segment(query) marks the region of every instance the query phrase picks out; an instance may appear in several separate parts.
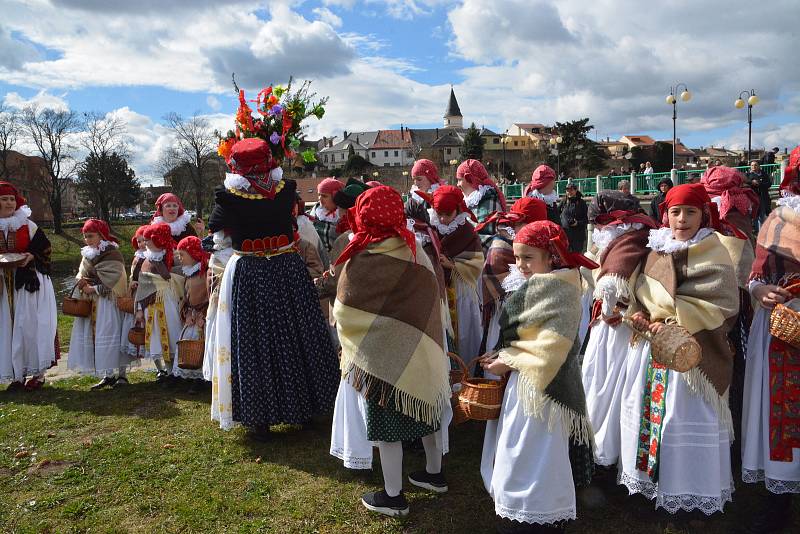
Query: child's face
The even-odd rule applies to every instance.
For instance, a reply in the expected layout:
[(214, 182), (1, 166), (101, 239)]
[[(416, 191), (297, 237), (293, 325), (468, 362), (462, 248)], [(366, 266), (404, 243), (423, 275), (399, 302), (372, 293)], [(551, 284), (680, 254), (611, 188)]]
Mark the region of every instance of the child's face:
[(437, 215), (439, 220), (442, 224), (447, 225), (451, 223), (456, 217), (459, 211), (455, 210), (450, 213), (438, 212), (437, 210)]
[(160, 252), (163, 250), (159, 248), (158, 248), (151, 239), (146, 239), (145, 242), (146, 249), (152, 252)]
[(419, 190), (426, 191), (428, 190), (429, 183), (426, 177), (422, 175), (412, 176), (414, 184)]
[(145, 245), (146, 241), (144, 237), (142, 236), (137, 236), (136, 240), (137, 238), (138, 249), (143, 251), (146, 247)]
[(538, 191), (543, 195), (545, 195), (549, 194), (554, 190), (555, 186), (555, 181), (551, 181), (546, 185), (542, 186)]
[(164, 221), (168, 223), (174, 222), (178, 217), (179, 207), (177, 203), (173, 202), (166, 202), (162, 207), (162, 212)]
[(542, 249), (515, 242), (513, 245), (513, 249), (516, 265), (519, 270), (525, 278), (529, 278), (535, 274), (544, 274), (552, 271), (552, 266), (549, 252)]
[(87, 232), (83, 234), (84, 242), (88, 246), (96, 248), (99, 246), (101, 239), (100, 234), (93, 232)]
[(333, 201), (333, 198), (331, 194), (319, 194), (318, 197), (320, 204), (324, 209), (328, 211), (332, 211), (336, 209), (336, 205)]
[(669, 223), (674, 239), (681, 241), (686, 241), (694, 237), (700, 228), (702, 223), (703, 211), (696, 207), (687, 205), (671, 206), (668, 211), (668, 217)]
[(16, 199), (14, 195), (0, 195), (0, 218), (7, 218), (13, 215), (17, 208), (16, 203)]
[(183, 250), (178, 251), (180, 263), (183, 267), (192, 267), (198, 263), (190, 254)]

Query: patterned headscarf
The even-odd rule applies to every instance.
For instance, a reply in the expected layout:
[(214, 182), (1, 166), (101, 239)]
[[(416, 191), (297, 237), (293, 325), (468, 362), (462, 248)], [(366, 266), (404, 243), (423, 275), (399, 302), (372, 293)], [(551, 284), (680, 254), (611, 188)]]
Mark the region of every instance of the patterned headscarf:
[(131, 244), (134, 251), (139, 250), (138, 238), (140, 237), (144, 238), (144, 232), (148, 225), (143, 225), (138, 228), (134, 234), (131, 239)]
[(382, 186), (369, 189), (358, 196), (355, 207), (349, 209), (347, 213), (351, 228), (354, 233), (350, 242), (336, 261), (335, 266), (341, 264), (357, 253), (363, 250), (371, 243), (377, 243), (396, 236), (404, 240), (416, 259), (416, 243), (414, 233), (408, 229), (401, 196), (392, 188), (388, 186)]
[(544, 164), (539, 166), (532, 172), (531, 181), (525, 189), (523, 195), (527, 196), (529, 192), (540, 189), (556, 179), (556, 172), (550, 167)]
[(151, 240), (155, 246), (165, 252), (164, 259), (164, 263), (170, 271), (173, 266), (173, 257), (175, 244), (171, 232), (170, 226), (165, 223), (151, 224), (146, 227), (143, 234), (145, 238)]
[(200, 272), (204, 274), (207, 270), (210, 254), (203, 250), (201, 240), (195, 236), (189, 236), (182, 239), (177, 246), (177, 250), (185, 251), (187, 253), (196, 261), (200, 262), (201, 265)]
[(412, 178), (416, 176), (424, 176), (431, 185), (440, 184), (442, 181), (439, 175), (438, 170), (434, 162), (428, 159), (420, 159), (414, 162), (411, 172)]
[(515, 234), (514, 243), (519, 243), (550, 252), (553, 268), (573, 268), (581, 266), (591, 270), (599, 267), (599, 265), (585, 257), (583, 254), (569, 251), (569, 242), (565, 232), (562, 227), (548, 220), (540, 220), (526, 225)]
[(110, 227), (105, 221), (98, 219), (91, 218), (86, 221), (81, 229), (81, 233), (98, 233), (104, 241), (110, 241), (118, 244), (118, 239), (110, 233)]
[(502, 192), (495, 182), (490, 177), (487, 170), (480, 161), (473, 159), (468, 159), (461, 163), (457, 169), (456, 176), (465, 180), (476, 190), (481, 185), (488, 185), (494, 188), (501, 203), (502, 211), (507, 211), (507, 205), (506, 200)]
[(432, 194), (417, 190), (417, 194), (433, 207), (437, 213), (449, 214), (457, 210), (460, 213), (468, 213), (470, 218), (477, 223), (477, 219), (470, 209), (466, 205), (463, 193), (459, 188), (449, 185), (443, 185), (436, 189)]
[(793, 149), (790, 155), (787, 167), (785, 169), (783, 179), (780, 185), (780, 191), (795, 195), (800, 195), (800, 145)]
[(16, 210), (23, 206), (27, 204), (25, 198), (21, 195), (16, 187), (10, 183), (5, 181), (0, 181), (0, 196), (14, 196), (16, 201)]
[(158, 197), (155, 204), (156, 208), (155, 216), (159, 217), (164, 215), (162, 211), (164, 204), (172, 202), (178, 204), (178, 218), (184, 213), (185, 209), (183, 204), (179, 198), (175, 194), (171, 193), (164, 193)]
[(522, 223), (526, 224), (537, 221), (547, 219), (547, 206), (542, 200), (534, 198), (522, 197), (516, 201), (508, 212), (496, 212), (492, 214), (483, 222), (476, 226), (476, 231), (479, 232), (485, 227), (492, 223), (496, 222), (501, 225), (516, 224)]
[(721, 219), (726, 219), (729, 211), (735, 207), (743, 215), (750, 215), (754, 217), (758, 214), (758, 208), (760, 203), (758, 195), (750, 188), (742, 188), (744, 177), (737, 169), (725, 166), (717, 166), (707, 170), (701, 178), (701, 182), (705, 187), (710, 196), (714, 197), (718, 196), (722, 199), (719, 209)]

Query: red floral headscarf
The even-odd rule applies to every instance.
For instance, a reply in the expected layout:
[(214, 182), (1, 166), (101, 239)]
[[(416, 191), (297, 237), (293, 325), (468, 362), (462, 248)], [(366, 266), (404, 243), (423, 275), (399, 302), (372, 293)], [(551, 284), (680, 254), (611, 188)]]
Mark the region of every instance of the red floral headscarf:
[(201, 265), (200, 272), (204, 274), (207, 270), (210, 255), (202, 249), (202, 244), (200, 239), (195, 236), (189, 236), (182, 239), (177, 246), (177, 250), (185, 251), (187, 253), (196, 261), (200, 262)]
[[(665, 199), (659, 206), (659, 210), (662, 214), (662, 226), (669, 226), (668, 211), (673, 206), (687, 205), (695, 207), (702, 210), (704, 215), (702, 225), (713, 229), (719, 232), (723, 232), (723, 222), (720, 218), (717, 206), (711, 199), (703, 184), (685, 184), (674, 187), (667, 192)], [(725, 224), (735, 236), (741, 239), (747, 238), (743, 233), (734, 226), (726, 222)]]
[(118, 240), (115, 236), (111, 235), (109, 225), (103, 220), (91, 218), (87, 220), (84, 224), (81, 230), (82, 234), (89, 233), (99, 233), (103, 241), (110, 241), (118, 244)]
[(10, 183), (5, 181), (0, 181), (0, 196), (14, 196), (16, 203), (16, 210), (23, 206), (27, 204), (25, 198), (21, 195), (16, 187)]
[(338, 258), (334, 265), (342, 264), (355, 254), (363, 250), (371, 243), (377, 243), (396, 236), (404, 240), (416, 260), (416, 243), (414, 234), (407, 227), (402, 198), (394, 189), (387, 185), (369, 189), (358, 196), (355, 207), (349, 209), (347, 214), (353, 234), (350, 242)]
[(737, 169), (725, 166), (717, 166), (709, 169), (705, 172), (701, 180), (709, 195), (713, 197), (719, 196), (721, 200), (719, 212), (722, 219), (726, 219), (729, 211), (734, 208), (744, 215), (757, 216), (760, 202), (758, 196), (751, 188), (742, 188), (744, 177)]
[(178, 204), (178, 218), (184, 213), (185, 209), (183, 204), (179, 198), (175, 194), (171, 193), (164, 193), (158, 197), (155, 204), (156, 208), (155, 216), (163, 216), (163, 212), (162, 212), (164, 204), (172, 202)]
[(591, 270), (598, 268), (598, 264), (585, 257), (583, 254), (569, 251), (569, 242), (565, 232), (562, 227), (548, 220), (539, 220), (526, 225), (515, 236), (514, 243), (520, 243), (532, 247), (541, 249), (550, 252), (553, 268), (567, 268), (584, 267)]
[(478, 232), (488, 225), (494, 222), (505, 225), (522, 223), (526, 224), (537, 221), (543, 220), (547, 220), (547, 208), (545, 203), (539, 199), (526, 197), (522, 197), (516, 201), (508, 212), (496, 212), (492, 214), (482, 223), (475, 227)]
[(461, 163), (457, 169), (457, 177), (466, 180), (472, 187), (476, 189), (481, 185), (490, 185), (495, 189), (503, 211), (507, 211), (507, 205), (506, 200), (502, 192), (495, 182), (490, 177), (486, 169), (480, 161), (473, 159), (468, 159)]
[(540, 189), (556, 179), (556, 172), (550, 167), (544, 164), (539, 166), (532, 172), (531, 181), (525, 189), (523, 195), (527, 196), (531, 191)]
[(455, 211), (467, 213), (473, 221), (477, 222), (477, 218), (466, 205), (463, 193), (459, 188), (449, 185), (443, 185), (436, 189), (432, 194), (417, 190), (417, 194), (433, 207), (437, 213), (449, 214)]
[(144, 232), (148, 225), (143, 225), (138, 228), (134, 234), (131, 239), (131, 243), (134, 251), (139, 250), (138, 238), (140, 237), (144, 238)]
[(151, 240), (155, 246), (165, 252), (164, 259), (164, 263), (170, 271), (173, 266), (173, 257), (175, 244), (171, 232), (169, 225), (164, 223), (159, 223), (146, 226), (143, 234), (145, 238)]
[(800, 145), (793, 149), (790, 155), (787, 167), (785, 169), (783, 179), (780, 185), (780, 190), (796, 195), (800, 195)]
[(440, 184), (442, 181), (439, 175), (438, 170), (434, 162), (428, 159), (420, 159), (414, 162), (411, 173), (412, 178), (416, 176), (422, 176), (426, 178), (431, 185)]

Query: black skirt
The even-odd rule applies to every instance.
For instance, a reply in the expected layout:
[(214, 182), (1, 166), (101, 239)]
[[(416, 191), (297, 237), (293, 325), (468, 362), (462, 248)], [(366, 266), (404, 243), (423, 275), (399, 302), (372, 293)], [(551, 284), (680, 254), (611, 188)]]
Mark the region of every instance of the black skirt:
[(300, 256), (294, 252), (268, 258), (248, 256), (238, 259), (233, 281), (231, 319), (233, 420), (251, 427), (281, 424), (299, 424), (307, 422), (313, 415), (332, 411), (340, 379), (339, 366), (329, 330), (323, 317), (316, 291)]

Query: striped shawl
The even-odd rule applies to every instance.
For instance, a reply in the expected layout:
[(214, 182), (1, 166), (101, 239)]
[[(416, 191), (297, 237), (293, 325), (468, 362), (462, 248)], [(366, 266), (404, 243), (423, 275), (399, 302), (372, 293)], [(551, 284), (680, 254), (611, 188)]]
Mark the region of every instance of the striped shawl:
[(449, 286), (453, 278), (459, 278), (469, 285), (477, 293), (477, 281), (484, 264), (484, 256), (479, 239), (473, 227), (468, 221), (458, 226), (452, 233), (440, 236), (442, 254), (453, 260), (455, 268), (444, 270), (445, 283)]
[(789, 281), (800, 278), (800, 214), (787, 206), (780, 206), (773, 210), (763, 224), (758, 235), (754, 261), (750, 275), (750, 280), (758, 280), (768, 284), (787, 285)]

